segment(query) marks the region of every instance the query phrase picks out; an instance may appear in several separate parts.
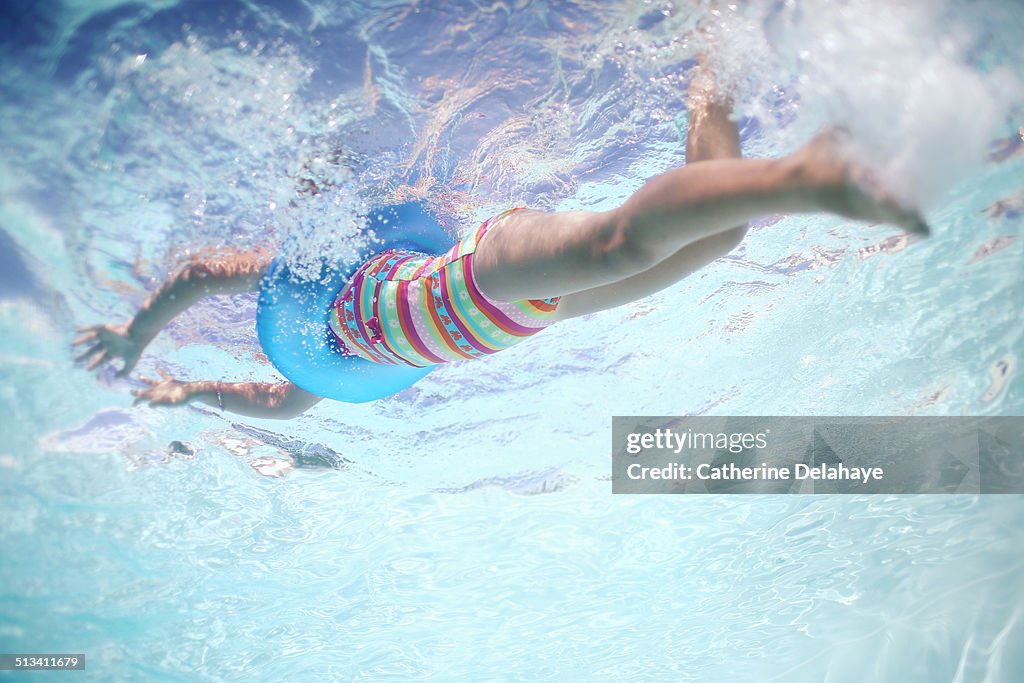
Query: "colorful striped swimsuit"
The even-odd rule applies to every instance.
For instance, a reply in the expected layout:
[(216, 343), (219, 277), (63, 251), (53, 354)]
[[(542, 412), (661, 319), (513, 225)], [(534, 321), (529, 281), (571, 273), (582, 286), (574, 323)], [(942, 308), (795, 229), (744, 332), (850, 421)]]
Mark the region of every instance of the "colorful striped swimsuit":
[(374, 362), (421, 367), (452, 361), (478, 358), (500, 351), (540, 331), (552, 323), (559, 298), (499, 302), (485, 296), (476, 283), (473, 272), (473, 255), (480, 241), (493, 224), (516, 209), (512, 209), (486, 221), (443, 255), (433, 256), (405, 250), (389, 250), (375, 256), (359, 268), (338, 295), (330, 317), (330, 326), (342, 347), (350, 353)]

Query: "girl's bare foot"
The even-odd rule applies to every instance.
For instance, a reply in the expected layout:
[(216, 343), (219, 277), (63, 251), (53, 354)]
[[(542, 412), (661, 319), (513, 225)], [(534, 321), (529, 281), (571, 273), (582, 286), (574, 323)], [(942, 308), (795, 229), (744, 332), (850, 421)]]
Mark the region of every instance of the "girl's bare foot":
[(698, 55), (698, 64), (693, 71), (693, 77), (688, 91), (687, 106), (690, 116), (686, 145), (686, 157), (687, 163), (711, 159), (741, 157), (740, 139), (736, 124), (731, 120), (732, 112), (732, 104), (729, 97), (719, 92), (703, 55)]
[(830, 130), (820, 134), (795, 153), (791, 158), (796, 164), (801, 183), (804, 187), (809, 187), (824, 210), (855, 219), (890, 223), (898, 226), (910, 233), (926, 236), (930, 234), (928, 225), (916, 209), (906, 207), (895, 197), (882, 187), (878, 179), (866, 168), (852, 159), (845, 147), (845, 132), (841, 130)]

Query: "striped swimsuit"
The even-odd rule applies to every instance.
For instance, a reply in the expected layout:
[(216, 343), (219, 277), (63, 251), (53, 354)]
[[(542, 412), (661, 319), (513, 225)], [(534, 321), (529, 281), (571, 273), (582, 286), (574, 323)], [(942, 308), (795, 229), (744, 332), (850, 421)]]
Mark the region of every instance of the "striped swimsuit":
[(405, 250), (390, 250), (374, 256), (358, 269), (338, 295), (330, 315), (330, 326), (341, 345), (349, 353), (377, 363), (423, 367), (445, 362), (478, 358), (500, 351), (538, 332), (551, 324), (560, 298), (499, 302), (485, 296), (476, 283), (473, 272), (473, 255), (480, 241), (492, 225), (516, 208), (486, 221), (443, 255), (433, 256)]

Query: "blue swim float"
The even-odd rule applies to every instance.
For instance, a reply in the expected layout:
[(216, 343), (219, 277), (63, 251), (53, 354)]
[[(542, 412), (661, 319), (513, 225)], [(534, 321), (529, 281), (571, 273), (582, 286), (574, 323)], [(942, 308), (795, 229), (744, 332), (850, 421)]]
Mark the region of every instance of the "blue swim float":
[(356, 259), (332, 264), (322, 259), (320, 276), (315, 280), (297, 277), (280, 256), (273, 261), (261, 285), (258, 301), (256, 326), (259, 340), (264, 352), (275, 368), (290, 381), (304, 390), (319, 396), (352, 403), (368, 402), (389, 396), (410, 386), (428, 373), (431, 368), (379, 364), (351, 355), (344, 355), (329, 326), (331, 308), (344, 284), (367, 259), (376, 253), (396, 248), (438, 255), (451, 248), (455, 241), (424, 208), (419, 201), (373, 209), (367, 214), (368, 226), (377, 236), (379, 240)]

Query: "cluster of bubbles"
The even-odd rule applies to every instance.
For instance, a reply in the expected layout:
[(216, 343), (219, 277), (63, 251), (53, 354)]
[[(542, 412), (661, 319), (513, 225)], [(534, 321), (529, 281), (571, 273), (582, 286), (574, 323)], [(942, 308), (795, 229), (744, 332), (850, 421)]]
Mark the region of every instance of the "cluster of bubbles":
[(315, 157), (307, 167), (299, 181), (304, 188), (299, 197), (282, 214), (282, 222), (288, 226), (287, 234), (281, 243), (279, 253), (294, 277), (308, 281), (315, 281), (328, 277), (338, 262), (353, 263), (363, 255), (372, 239), (366, 228), (369, 205), (359, 194), (352, 172), (346, 167), (324, 162), (322, 157)]
[(171, 254), (172, 262), (193, 251), (221, 247), (242, 248), (269, 243), (279, 250), (294, 276), (315, 279), (325, 261), (350, 258), (365, 246), (364, 226), (366, 209), (352, 159), (336, 146), (337, 133), (361, 115), (346, 91), (324, 101), (311, 101), (304, 96), (314, 68), (287, 43), (250, 40), (236, 31), (228, 45), (216, 47), (191, 34), (153, 58), (129, 55), (115, 61), (111, 69), (116, 77), (108, 99), (114, 103), (113, 115), (99, 144), (114, 147), (115, 154), (94, 153), (116, 165), (128, 159), (147, 168), (132, 173), (123, 168), (107, 168), (113, 175), (129, 174), (142, 199), (177, 204), (187, 220), (172, 227), (181, 254)]
[(1015, 30), (1024, 30), (1024, 9), (1002, 2), (978, 2), (961, 8), (946, 0), (894, 3), (883, 0), (851, 0), (833, 3), (756, 0), (741, 5), (714, 5), (701, 37), (718, 80), (735, 98), (738, 115), (757, 117), (766, 133), (776, 134), (789, 145), (808, 138), (820, 127), (838, 125), (851, 131), (855, 151), (895, 192), (909, 202), (925, 205), (938, 201), (951, 186), (977, 169), (991, 140), (1008, 127), (1016, 93), (1022, 92), (1020, 77), (1009, 62), (986, 64), (985, 44), (1011, 40)]

